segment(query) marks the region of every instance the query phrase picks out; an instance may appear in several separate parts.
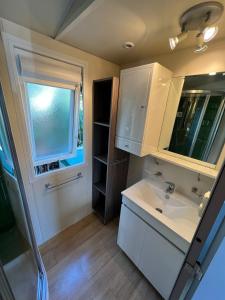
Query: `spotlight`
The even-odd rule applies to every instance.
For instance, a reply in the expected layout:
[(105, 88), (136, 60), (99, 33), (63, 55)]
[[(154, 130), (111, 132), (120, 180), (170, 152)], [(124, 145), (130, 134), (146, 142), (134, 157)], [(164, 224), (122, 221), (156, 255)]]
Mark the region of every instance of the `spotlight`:
[(204, 44), (200, 46), (199, 45), (197, 46), (196, 47), (194, 51), (196, 53), (200, 53), (205, 52), (208, 48), (209, 47), (205, 44)]
[(196, 37), (197, 43), (196, 47), (194, 51), (196, 53), (201, 53), (207, 50), (208, 48), (209, 47), (205, 44), (204, 39), (203, 33), (199, 33)]
[(180, 34), (175, 37), (169, 38), (169, 42), (171, 50), (174, 50), (178, 43), (182, 41), (187, 38), (188, 33), (186, 32), (181, 32)]
[(174, 38), (169, 38), (169, 43), (171, 50), (174, 50), (179, 41), (177, 37), (172, 37)]
[(203, 30), (202, 34), (203, 32), (203, 36), (204, 42), (208, 42), (213, 39), (216, 35), (218, 31), (218, 27), (216, 26), (212, 26), (214, 27), (207, 27)]
[(200, 43), (198, 42), (196, 47), (195, 52), (201, 52), (206, 51), (207, 47), (206, 43), (210, 41), (214, 38), (218, 31), (218, 26), (215, 25), (219, 20), (223, 14), (224, 8), (223, 4), (219, 3), (222, 1), (209, 1), (200, 3), (193, 6), (186, 10), (180, 17), (179, 22), (181, 34), (175, 37), (171, 37), (169, 40), (171, 50), (174, 50), (179, 42), (186, 38), (188, 32), (197, 32), (201, 33), (202, 37), (202, 42)]

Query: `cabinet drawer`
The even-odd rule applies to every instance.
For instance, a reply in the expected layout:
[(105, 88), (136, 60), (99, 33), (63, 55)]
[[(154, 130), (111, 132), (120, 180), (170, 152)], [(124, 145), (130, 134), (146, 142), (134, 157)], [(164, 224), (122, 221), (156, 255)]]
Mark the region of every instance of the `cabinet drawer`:
[(124, 150), (128, 152), (136, 155), (141, 156), (142, 144), (129, 140), (118, 137), (116, 137), (116, 139), (115, 146), (120, 149)]

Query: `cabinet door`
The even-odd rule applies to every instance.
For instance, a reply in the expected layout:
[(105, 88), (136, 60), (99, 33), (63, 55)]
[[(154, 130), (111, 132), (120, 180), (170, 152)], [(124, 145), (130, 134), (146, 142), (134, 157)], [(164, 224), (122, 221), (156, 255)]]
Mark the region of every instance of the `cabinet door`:
[(140, 258), (139, 268), (143, 273), (146, 277), (165, 299), (168, 299), (180, 270), (184, 259), (184, 254), (172, 244), (148, 225), (143, 222), (143, 229), (142, 233), (145, 237), (141, 251)]
[(151, 75), (151, 67), (146, 68), (137, 68), (130, 70), (121, 71), (120, 83), (119, 106), (118, 110), (117, 129), (117, 136), (139, 142), (142, 142), (143, 135), (145, 124), (145, 120), (147, 108), (149, 92), (149, 88)]
[(119, 229), (117, 242), (118, 244), (121, 248), (138, 267), (141, 249), (143, 242), (143, 237), (142, 233), (143, 227), (143, 221), (139, 218), (126, 207), (126, 206), (122, 205), (121, 210)]

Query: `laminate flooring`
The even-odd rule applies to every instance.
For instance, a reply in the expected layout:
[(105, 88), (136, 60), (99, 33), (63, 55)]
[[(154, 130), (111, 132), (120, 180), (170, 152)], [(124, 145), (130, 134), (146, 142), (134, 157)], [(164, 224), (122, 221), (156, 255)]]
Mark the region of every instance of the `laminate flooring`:
[(162, 298), (141, 273), (117, 245), (116, 241), (118, 228), (118, 221), (113, 221), (107, 225), (103, 225), (95, 215), (93, 213), (79, 222), (71, 226), (43, 245), (40, 250), (47, 271), (49, 286), (50, 300), (129, 300), (158, 300)]

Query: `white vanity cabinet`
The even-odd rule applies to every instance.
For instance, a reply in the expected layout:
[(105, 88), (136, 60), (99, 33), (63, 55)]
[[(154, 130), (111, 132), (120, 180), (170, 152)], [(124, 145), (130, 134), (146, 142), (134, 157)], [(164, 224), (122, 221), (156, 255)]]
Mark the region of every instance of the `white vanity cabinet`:
[(121, 209), (120, 222), (117, 242), (121, 248), (142, 272), (145, 276), (158, 291), (162, 295), (164, 299), (168, 299), (169, 297), (184, 260), (184, 253), (180, 250), (163, 236), (150, 226), (131, 210), (123, 204)]
[(172, 72), (157, 63), (154, 63), (122, 70), (120, 76), (120, 86), (118, 110), (116, 138), (116, 147), (139, 156), (144, 156), (153, 152), (157, 149), (165, 110)]
[(156, 231), (145, 223), (143, 225), (143, 233), (138, 233), (144, 235), (144, 240), (140, 254), (139, 268), (145, 276), (164, 298), (168, 299), (184, 260), (184, 253), (182, 252)]
[(139, 265), (141, 252), (143, 243), (143, 234), (139, 233), (142, 232), (143, 228), (143, 223), (141, 219), (123, 205), (122, 205), (121, 209), (120, 222), (117, 242), (122, 249), (137, 266)]

